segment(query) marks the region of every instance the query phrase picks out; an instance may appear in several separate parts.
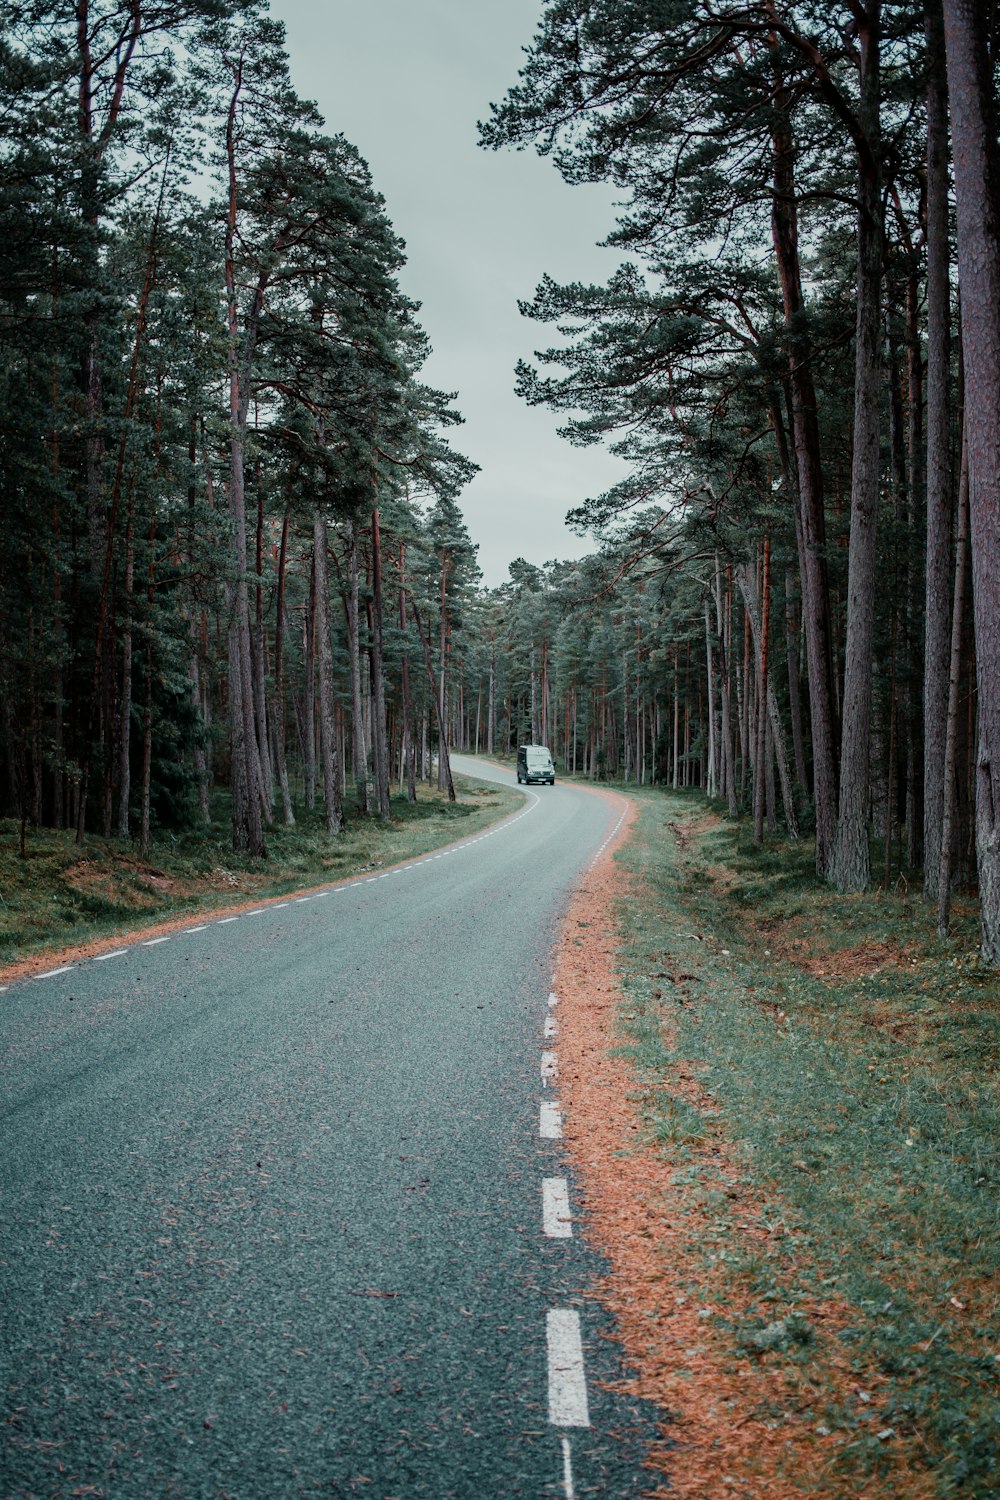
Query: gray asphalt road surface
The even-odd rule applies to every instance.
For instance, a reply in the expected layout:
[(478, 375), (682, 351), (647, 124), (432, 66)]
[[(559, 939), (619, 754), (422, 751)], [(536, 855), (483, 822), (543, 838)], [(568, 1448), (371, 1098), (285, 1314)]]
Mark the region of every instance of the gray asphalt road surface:
[[(641, 1457), (656, 1431), (650, 1415), (604, 1387), (623, 1373), (601, 1308), (582, 1295), (601, 1267), (577, 1225), (571, 1239), (543, 1234), (542, 1179), (568, 1176), (558, 1142), (539, 1138), (540, 1064), (555, 937), (571, 890), (618, 817), (607, 802), (560, 783), (530, 792), (524, 811), (489, 834), (408, 866), (222, 922), (208, 918), (166, 941), (123, 940), (119, 955), (11, 986), (0, 998), (0, 1102), (3, 1118), (0, 1218), (3, 1428), (0, 1470), (3, 1496), (271, 1500), (310, 1494), (392, 1500), (641, 1495)], [(580, 1313), (590, 1427), (551, 1421), (546, 1318), (552, 1308)], [(480, 768), (477, 774), (513, 782), (508, 773)]]

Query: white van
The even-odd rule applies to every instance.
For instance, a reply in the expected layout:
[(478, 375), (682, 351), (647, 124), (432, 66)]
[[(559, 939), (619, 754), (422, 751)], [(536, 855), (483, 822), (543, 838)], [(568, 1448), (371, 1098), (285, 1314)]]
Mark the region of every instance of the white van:
[(519, 784), (523, 783), (540, 782), (555, 785), (554, 763), (549, 748), (543, 745), (527, 744), (518, 747), (517, 770), (517, 779)]

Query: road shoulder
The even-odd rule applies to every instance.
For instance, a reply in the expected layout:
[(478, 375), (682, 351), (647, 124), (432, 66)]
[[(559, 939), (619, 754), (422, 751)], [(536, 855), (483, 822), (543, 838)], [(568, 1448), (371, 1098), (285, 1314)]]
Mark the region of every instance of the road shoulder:
[[(554, 985), (560, 996), (560, 1045), (566, 1146), (572, 1161), (589, 1238), (611, 1267), (591, 1292), (610, 1311), (630, 1374), (623, 1392), (653, 1404), (662, 1413), (661, 1441), (649, 1455), (649, 1494), (679, 1500), (716, 1500), (728, 1493), (778, 1500), (811, 1495), (876, 1495), (877, 1489), (844, 1488), (834, 1475), (841, 1441), (824, 1424), (824, 1401), (833, 1387), (846, 1396), (855, 1384), (848, 1353), (836, 1343), (846, 1312), (835, 1300), (809, 1306), (809, 1359), (823, 1355), (823, 1389), (812, 1387), (809, 1362), (784, 1352), (795, 1340), (795, 1328), (773, 1315), (773, 1348), (734, 1350), (733, 1329), (747, 1313), (748, 1298), (730, 1276), (725, 1251), (732, 1234), (752, 1243), (779, 1282), (789, 1267), (782, 1262), (781, 1226), (768, 1228), (746, 1161), (727, 1133), (718, 1105), (699, 1080), (700, 1060), (677, 1056), (669, 1023), (658, 1003), (643, 1012), (623, 975), (623, 909), (651, 898), (640, 876), (615, 859), (615, 851), (636, 834), (641, 805), (632, 799), (620, 838), (597, 859), (571, 899), (558, 948)], [(645, 1065), (647, 1048), (672, 1057), (668, 1110)], [(655, 979), (664, 955), (654, 951), (652, 932), (643, 980)], [(662, 974), (664, 991), (675, 976)]]

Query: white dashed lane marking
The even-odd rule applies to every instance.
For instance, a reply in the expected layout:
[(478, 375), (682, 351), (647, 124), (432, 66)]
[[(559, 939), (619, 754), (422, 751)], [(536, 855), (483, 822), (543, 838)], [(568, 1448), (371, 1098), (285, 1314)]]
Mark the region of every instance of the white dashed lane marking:
[(33, 976), (37, 979), (46, 979), (55, 977), (64, 973), (70, 972), (72, 965), (67, 965)]
[(568, 1184), (566, 1178), (545, 1178), (543, 1182), (543, 1233), (550, 1238), (572, 1238), (572, 1223), (569, 1203)]
[(223, 919), (219, 919), (218, 925), (224, 925), (238, 921), (239, 917), (235, 916), (231, 916)]
[(539, 1135), (544, 1139), (562, 1139), (562, 1115), (558, 1105), (555, 1101), (543, 1100), (540, 1106)]
[(558, 1034), (558, 1023), (553, 1015), (550, 1014), (546, 1016), (544, 1028), (544, 1035), (546, 1039), (554, 1039)]
[(571, 1441), (566, 1435), (562, 1435), (563, 1467), (563, 1484), (565, 1500), (575, 1500), (576, 1495), (573, 1475)]
[(207, 924), (199, 924), (183, 930), (187, 935), (207, 930)]
[(94, 956), (94, 962), (101, 962), (122, 956), (127, 952), (126, 948)]
[(142, 946), (155, 946), (167, 942), (171, 940), (169, 936), (160, 937), (143, 941)]
[(547, 1050), (541, 1053), (541, 1077), (544, 1082), (553, 1082), (558, 1076), (558, 1059), (555, 1051)]
[(549, 1309), (547, 1316), (549, 1421), (552, 1425), (562, 1427), (590, 1427), (579, 1312), (571, 1309)]

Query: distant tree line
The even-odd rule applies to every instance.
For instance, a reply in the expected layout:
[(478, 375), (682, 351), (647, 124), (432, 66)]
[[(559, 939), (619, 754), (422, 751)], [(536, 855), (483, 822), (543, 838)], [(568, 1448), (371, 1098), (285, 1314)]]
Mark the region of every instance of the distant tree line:
[[(549, 0), (518, 81), (481, 131), (488, 147), (536, 145), (570, 182), (612, 182), (624, 203), (607, 239), (627, 257), (605, 286), (543, 282), (523, 311), (563, 336), (518, 373), (522, 395), (565, 415), (565, 435), (577, 445), (606, 442), (631, 465), (623, 482), (577, 509), (573, 519), (603, 539), (602, 557), (578, 569), (550, 569), (540, 582), (529, 651), (535, 706), (578, 767), (701, 784), (756, 820), (815, 830), (817, 872), (839, 889), (859, 891), (905, 867), (918, 870), (946, 928), (949, 890), (959, 874), (979, 881), (985, 958), (1000, 964), (1000, 162), (997, 103), (998, 14), (985, 0), (850, 0), (846, 3), (644, 4), (637, 0)], [(872, 868), (873, 835), (880, 837), (882, 868)]]
[[(13, 0), (0, 15), (0, 495), (3, 514), (0, 607), (0, 810), (26, 826), (44, 824), (135, 840), (148, 852), (152, 829), (209, 821), (213, 787), (229, 792), (234, 847), (262, 856), (269, 824), (319, 806), (331, 835), (342, 826), (345, 775), (362, 809), (387, 817), (392, 780), (414, 789), (429, 762), (449, 689), (448, 631), (479, 571), (455, 498), (475, 467), (447, 445), (446, 430), (460, 420), (448, 398), (419, 379), (429, 345), (396, 279), (404, 256), (363, 159), (292, 88), (281, 27), (257, 0)], [(446, 751), (437, 774), (449, 786)]]

